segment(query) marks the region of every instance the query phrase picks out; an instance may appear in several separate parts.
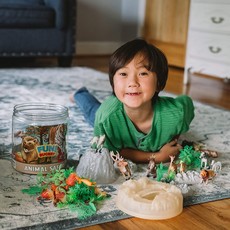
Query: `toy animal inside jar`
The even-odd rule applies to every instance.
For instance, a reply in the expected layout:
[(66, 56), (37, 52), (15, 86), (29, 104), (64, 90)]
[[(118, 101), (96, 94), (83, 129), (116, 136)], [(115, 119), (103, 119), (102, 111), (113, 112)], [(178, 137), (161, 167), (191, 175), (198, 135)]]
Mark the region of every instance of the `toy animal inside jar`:
[(44, 174), (57, 169), (65, 167), (67, 159), (67, 140), (68, 118), (68, 108), (64, 106), (55, 104), (35, 103), (31, 104), (27, 103), (28, 104), (19, 104), (14, 106), (12, 121), (12, 166), (18, 171), (30, 174), (36, 174), (40, 172)]

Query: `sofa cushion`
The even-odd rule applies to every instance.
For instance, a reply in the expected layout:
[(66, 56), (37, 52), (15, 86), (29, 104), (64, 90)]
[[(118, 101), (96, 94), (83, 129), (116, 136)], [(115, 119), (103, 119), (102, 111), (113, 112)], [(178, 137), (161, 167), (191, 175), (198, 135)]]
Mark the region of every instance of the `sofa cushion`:
[[(21, 4), (2, 4), (1, 6), (1, 0), (0, 3), (0, 27), (3, 28), (41, 28), (54, 27), (55, 23), (55, 13), (53, 9), (52, 8), (37, 4), (31, 5), (25, 4), (27, 5)], [(34, 0), (31, 2), (36, 1)]]
[(44, 1), (42, 0), (29, 0), (29, 3), (28, 0), (0, 0), (0, 5), (3, 4), (21, 4), (28, 5), (28, 3), (31, 5), (39, 5), (44, 4)]

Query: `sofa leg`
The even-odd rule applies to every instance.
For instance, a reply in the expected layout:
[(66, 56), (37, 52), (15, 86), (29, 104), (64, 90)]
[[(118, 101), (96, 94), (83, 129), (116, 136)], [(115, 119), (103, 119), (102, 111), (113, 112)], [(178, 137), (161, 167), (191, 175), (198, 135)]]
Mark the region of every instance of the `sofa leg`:
[(62, 57), (58, 57), (58, 66), (61, 67), (71, 67), (72, 60), (72, 56), (60, 56)]

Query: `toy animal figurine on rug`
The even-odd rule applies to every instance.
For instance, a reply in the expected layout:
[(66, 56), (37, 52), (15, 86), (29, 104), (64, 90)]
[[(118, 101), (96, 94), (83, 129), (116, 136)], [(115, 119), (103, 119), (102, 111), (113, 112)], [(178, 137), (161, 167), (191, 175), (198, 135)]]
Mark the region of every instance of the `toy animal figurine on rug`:
[(184, 173), (186, 170), (186, 164), (181, 160), (179, 164), (179, 171), (180, 173)]
[(115, 155), (113, 151), (110, 151), (110, 155), (114, 162), (115, 166), (116, 167), (118, 168), (126, 180), (129, 180), (131, 177), (131, 172), (128, 162), (124, 160), (124, 158), (117, 152)]
[(222, 165), (220, 161), (215, 162), (213, 159), (211, 163), (211, 168), (215, 173), (219, 173), (221, 171), (222, 167)]
[(202, 178), (202, 182), (205, 182), (207, 185), (208, 181), (209, 180), (213, 180), (213, 179), (216, 175), (214, 171), (212, 170), (203, 169), (202, 171), (201, 169), (200, 175)]
[(118, 176), (114, 167), (113, 162), (110, 156), (108, 149), (102, 147), (105, 139), (105, 135), (100, 137), (94, 137), (91, 143), (92, 147), (85, 152), (80, 158), (79, 164), (78, 165), (76, 169), (76, 173), (81, 177), (87, 178), (97, 182), (97, 184), (107, 184), (112, 183), (116, 180)]
[(170, 172), (174, 172), (177, 173), (177, 165), (178, 164), (174, 163), (175, 156), (171, 156), (170, 154), (169, 158), (170, 156), (170, 164), (168, 170), (169, 174)]
[(146, 175), (148, 177), (152, 175), (153, 178), (156, 178), (156, 168), (157, 170), (155, 159), (154, 153), (152, 156), (150, 156), (149, 164), (148, 165)]
[[(220, 161), (216, 162), (215, 161), (210, 159), (211, 157), (215, 158), (218, 157), (217, 153), (215, 151), (211, 151), (205, 150), (207, 151), (201, 151), (201, 155), (200, 156), (201, 160), (201, 164), (200, 169), (211, 169), (216, 172), (220, 172), (221, 170), (222, 165)], [(211, 160), (211, 164), (210, 162)]]
[(205, 152), (201, 152), (200, 158), (201, 160), (201, 167), (199, 168), (203, 169), (207, 169), (208, 167), (208, 157), (207, 157)]

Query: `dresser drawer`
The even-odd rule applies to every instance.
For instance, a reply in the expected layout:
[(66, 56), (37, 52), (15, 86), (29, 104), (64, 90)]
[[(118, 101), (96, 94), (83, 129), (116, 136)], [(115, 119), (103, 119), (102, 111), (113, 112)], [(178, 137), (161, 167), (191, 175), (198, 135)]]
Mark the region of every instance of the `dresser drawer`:
[(195, 72), (208, 75), (215, 76), (221, 78), (230, 78), (230, 65), (214, 62), (202, 59), (196, 58), (188, 57), (186, 61), (186, 68), (190, 70), (191, 72)]
[(217, 34), (201, 32), (193, 31), (191, 31), (189, 36), (188, 51), (189, 55), (195, 57), (202, 58), (218, 62), (226, 63), (230, 64), (230, 35)]
[(230, 33), (230, 2), (229, 0), (229, 4), (220, 4), (208, 3), (210, 4), (193, 2), (191, 3), (190, 20), (190, 29), (196, 29), (205, 31), (222, 32)]

